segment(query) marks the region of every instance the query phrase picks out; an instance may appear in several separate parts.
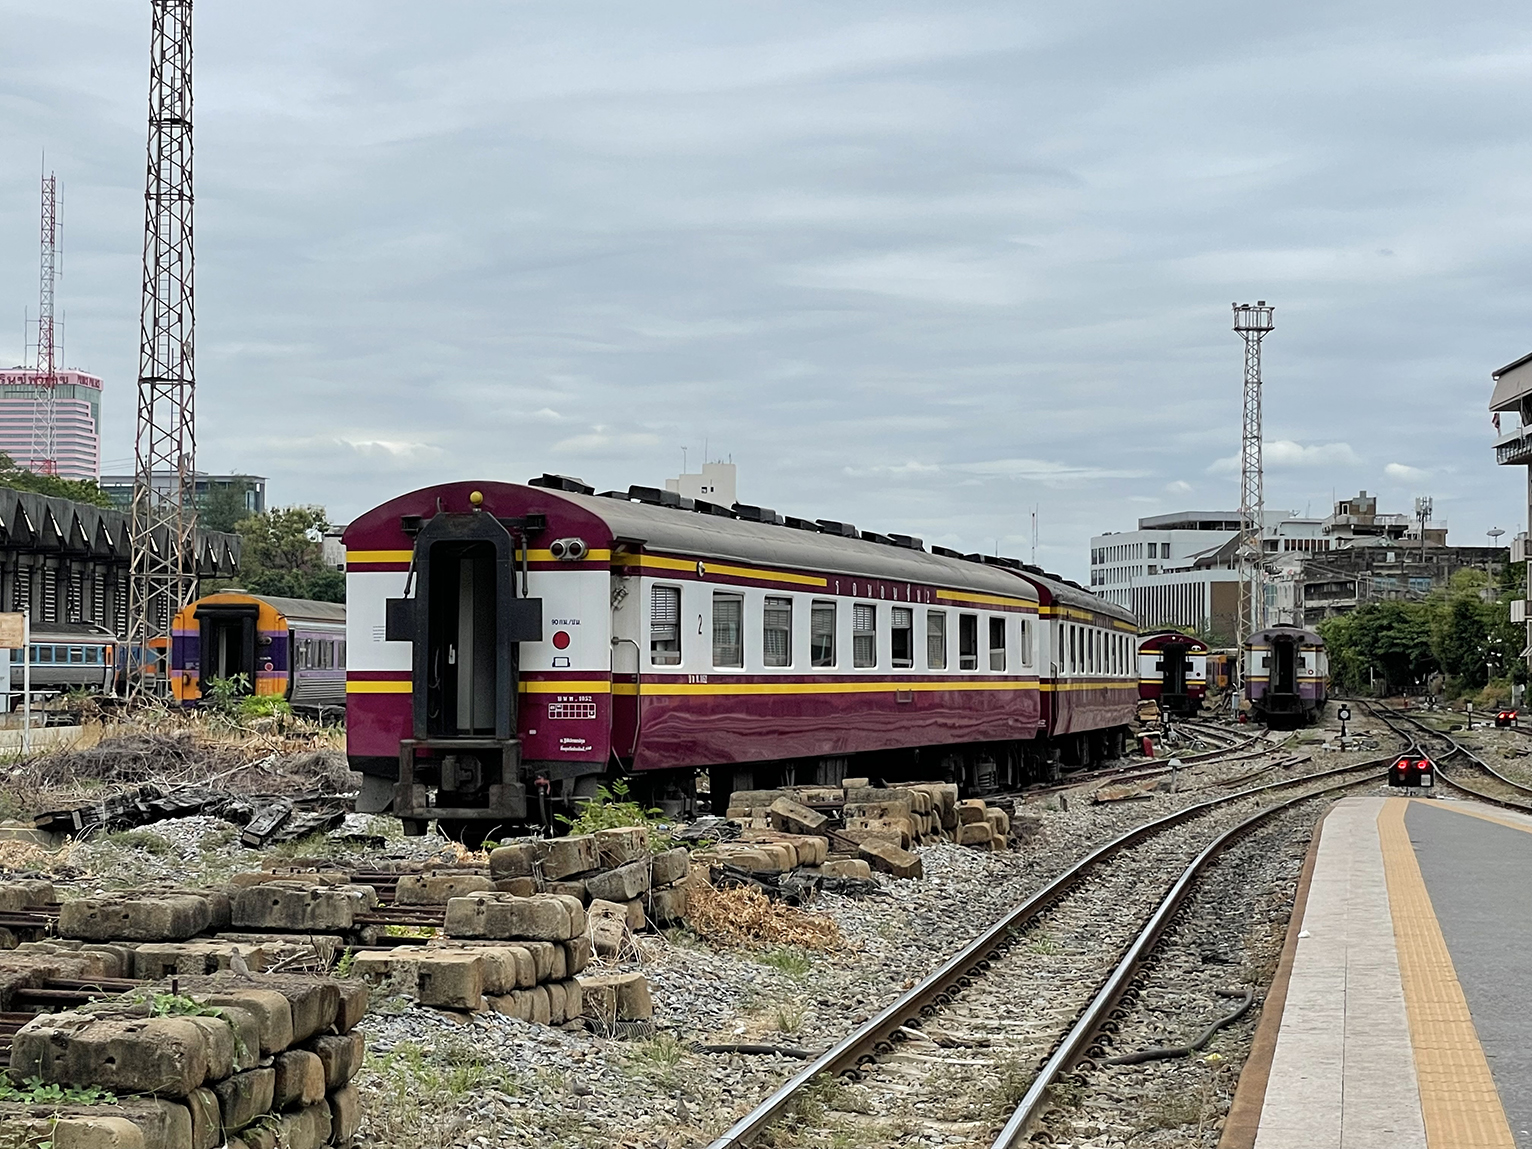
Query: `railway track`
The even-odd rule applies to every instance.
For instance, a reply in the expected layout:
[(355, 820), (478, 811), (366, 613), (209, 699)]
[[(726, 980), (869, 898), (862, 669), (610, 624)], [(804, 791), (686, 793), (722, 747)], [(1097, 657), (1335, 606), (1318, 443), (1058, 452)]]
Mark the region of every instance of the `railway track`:
[[(1418, 718), (1403, 712), (1392, 711), (1369, 702), (1364, 703), (1372, 714), (1423, 753), (1429, 754), (1436, 768), (1436, 777), (1453, 789), (1483, 802), (1532, 814), (1532, 788), (1512, 780), (1464, 746), (1449, 734), (1435, 730)], [(1430, 754), (1421, 743), (1421, 735), (1446, 747), (1442, 753)], [(1457, 776), (1457, 762), (1462, 762), (1475, 785), (1469, 785), (1466, 778)], [(1446, 770), (1443, 763), (1452, 763)]]
[[(956, 1138), (1006, 1149), (1019, 1144), (1049, 1101), (1051, 1088), (1099, 1045), (1138, 970), (1199, 878), (1223, 851), (1269, 819), (1340, 790), (1377, 782), (1388, 757), (1265, 784), (1200, 802), (1130, 830), (1092, 852), (991, 926), (929, 976), (805, 1067), (711, 1144), (710, 1149), (742, 1149), (786, 1117), (799, 1133), (832, 1124), (864, 1126), (850, 1140), (908, 1144), (949, 1144)], [(1303, 792), (1262, 807), (1261, 799), (1298, 787)], [(824, 1128), (826, 1145), (846, 1132)]]

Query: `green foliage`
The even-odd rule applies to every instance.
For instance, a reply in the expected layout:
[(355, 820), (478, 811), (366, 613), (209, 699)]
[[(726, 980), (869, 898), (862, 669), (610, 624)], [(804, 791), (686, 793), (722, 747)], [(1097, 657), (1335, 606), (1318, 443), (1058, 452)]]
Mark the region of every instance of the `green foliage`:
[(615, 779), (610, 787), (600, 786), (595, 797), (583, 803), (575, 818), (559, 817), (571, 835), (589, 834), (601, 830), (626, 827), (652, 827), (662, 823), (663, 812), (654, 808), (646, 808), (631, 798), (628, 783), (621, 779)]
[(248, 476), (232, 476), (232, 482), (212, 486), (202, 500), (198, 510), (198, 526), (207, 530), (226, 532), (234, 532), (241, 521), (251, 516), (246, 504), (246, 492), (254, 481)]
[(1329, 650), (1332, 679), (1337, 691), (1363, 691), (1376, 684), (1385, 692), (1404, 690), (1419, 683), (1438, 667), (1431, 648), (1432, 604), (1391, 600), (1368, 604), (1349, 614), (1325, 620), (1318, 626)]
[(1425, 690), (1429, 678), (1439, 673), (1446, 677), (1446, 694), (1453, 696), (1482, 690), (1491, 678), (1507, 677), (1514, 682), (1526, 682), (1526, 667), (1520, 656), (1526, 640), (1523, 626), (1510, 624), (1510, 600), (1520, 596), (1524, 573), (1509, 565), (1493, 583), (1487, 572), (1473, 568), (1456, 571), (1447, 587), (1418, 602), (1394, 600), (1370, 603), (1349, 614), (1324, 620), (1318, 627), (1328, 646), (1333, 687), (1339, 692), (1394, 693)]
[(277, 695), (248, 695), (240, 700), (237, 707), (237, 716), (242, 720), (247, 720), (270, 717), (290, 716), (292, 712), (289, 702)]
[(4, 453), (0, 451), (0, 487), (36, 493), (47, 496), (68, 499), (104, 508), (110, 508), (114, 505), (109, 497), (94, 480), (72, 480), (56, 476), (38, 475), (21, 466)]
[(203, 696), (204, 707), (224, 715), (234, 715), (239, 709), (242, 699), (250, 693), (250, 680), (248, 675), (242, 672), (226, 678), (216, 678), (209, 680)]
[(151, 1007), (150, 1013), (152, 1017), (173, 1017), (202, 1016), (224, 1018), (224, 1012), (217, 1007), (204, 1005), (185, 995), (170, 993), (155, 993), (146, 997), (140, 996), (136, 1000), (143, 1001), (147, 1000)]
[(760, 952), (756, 957), (759, 962), (791, 976), (800, 977), (805, 975), (812, 969), (813, 961), (809, 953), (801, 948), (784, 946)]
[(118, 1099), (113, 1093), (97, 1086), (82, 1087), (66, 1086), (43, 1082), (39, 1076), (28, 1077), (18, 1088), (8, 1076), (0, 1073), (0, 1102), (16, 1102), (24, 1104), (81, 1105), (116, 1104)]
[(325, 508), (314, 506), (296, 506), (276, 509), (242, 519), (236, 528), (242, 540), (240, 584), (253, 593), (337, 602), (345, 602), (345, 573), (323, 566), (321, 538), (328, 525)]
[(334, 969), (335, 976), (339, 978), (349, 978), (356, 956), (356, 951), (348, 946)]

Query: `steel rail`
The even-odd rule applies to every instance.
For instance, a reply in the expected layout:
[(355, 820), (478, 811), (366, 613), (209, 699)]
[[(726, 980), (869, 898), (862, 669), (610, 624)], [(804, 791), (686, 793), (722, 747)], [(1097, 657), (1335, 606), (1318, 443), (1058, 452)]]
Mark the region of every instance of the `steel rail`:
[[(1014, 1149), (1047, 1102), (1049, 1089), (1068, 1068), (1081, 1060), (1141, 965), (1181, 907), (1192, 887), (1212, 861), (1262, 822), (1299, 804), (1344, 789), (1377, 781), (1377, 775), (1338, 783), (1315, 792), (1300, 794), (1259, 811), (1215, 839), (1201, 851), (1185, 869), (1092, 1000), (1048, 1058), (1017, 1107), (992, 1144), (992, 1149)], [(1379, 759), (1348, 768), (1350, 772), (1368, 765), (1377, 766)]]
[[(1190, 820), (1210, 810), (1277, 789), (1322, 781), (1382, 764), (1390, 759), (1369, 759), (1362, 762), (1269, 783), (1196, 803), (1131, 829), (1090, 852), (1054, 880), (1006, 914), (920, 982), (811, 1062), (708, 1145), (708, 1149), (738, 1149), (781, 1117), (801, 1090), (822, 1073), (837, 1073), (874, 1059), (874, 1052), (891, 1052), (893, 1035), (899, 1028), (916, 1026), (919, 1017), (951, 999), (943, 996), (955, 988), (965, 988), (984, 973), (993, 959), (1019, 939), (1020, 927), (1051, 907), (1078, 884), (1093, 867), (1145, 839)], [(1326, 787), (1316, 794), (1328, 793), (1333, 787)], [(1316, 796), (1304, 793), (1298, 800)]]
[[(1435, 761), (1436, 776), (1452, 788), (1486, 803), (1518, 812), (1532, 814), (1532, 806), (1490, 794), (1467, 785), (1451, 776), (1450, 771), (1442, 770), (1442, 760), (1460, 754), (1492, 777), (1516, 791), (1532, 798), (1532, 788), (1509, 779), (1463, 746), (1448, 734), (1432, 729), (1417, 718), (1406, 714), (1397, 714), (1397, 718), (1409, 723), (1422, 733), (1446, 742), (1451, 748), (1442, 758)], [(1420, 748), (1419, 737), (1405, 731), (1384, 715), (1385, 708), (1376, 707), (1369, 703), (1364, 703), (1372, 713), (1402, 737), (1406, 737), (1412, 747)]]

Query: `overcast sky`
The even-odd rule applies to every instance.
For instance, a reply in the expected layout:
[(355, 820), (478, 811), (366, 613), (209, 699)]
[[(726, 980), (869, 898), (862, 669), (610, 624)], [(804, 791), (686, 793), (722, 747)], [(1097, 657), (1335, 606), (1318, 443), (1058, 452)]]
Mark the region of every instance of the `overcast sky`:
[[(707, 455), (739, 464), (741, 500), (958, 547), (1029, 556), (1031, 507), (1041, 512), (1040, 562), (1083, 579), (1089, 536), (1175, 509), (1236, 507), (1242, 355), (1229, 303), (1264, 298), (1278, 306), (1266, 356), (1267, 505), (1325, 513), (1333, 495), (1376, 490), (1383, 510), (1407, 511), (1415, 494), (1432, 494), (1457, 543), (1525, 525), (1523, 472), (1492, 465), (1488, 373), (1532, 349), (1531, 6), (1524, 3), (1158, 3), (561, 3), (197, 0), (195, 23), (199, 467), (268, 475), (273, 503), (321, 502), (336, 521), (434, 480), (574, 473), (601, 489), (660, 483)], [(103, 459), (108, 472), (132, 469), (150, 7), (144, 0), (0, 0), (0, 364), (20, 361), (24, 310), (37, 311), (37, 179), (43, 150), (62, 183), (67, 361), (105, 379)]]

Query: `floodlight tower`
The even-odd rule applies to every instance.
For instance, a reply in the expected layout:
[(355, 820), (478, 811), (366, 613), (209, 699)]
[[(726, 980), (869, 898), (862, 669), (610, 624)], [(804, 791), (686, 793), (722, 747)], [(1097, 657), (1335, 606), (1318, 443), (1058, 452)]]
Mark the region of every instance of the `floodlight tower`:
[(194, 301), (192, 138), (192, 0), (151, 0), (152, 20), (147, 180), (135, 465), (131, 527), (132, 570), (128, 609), (130, 658), (141, 672), (130, 674), (130, 693), (140, 695), (165, 689), (167, 675), (143, 675), (151, 641), (167, 634), (173, 614), (196, 596), (195, 524)]
[(59, 224), (56, 175), (50, 172), (41, 180), (41, 232), (40, 295), (31, 450), (27, 466), (34, 474), (57, 475), (56, 393), (58, 384), (55, 329), (55, 286)]
[(1263, 533), (1264, 511), (1262, 449), (1261, 347), (1263, 338), (1274, 328), (1274, 307), (1262, 300), (1253, 305), (1233, 303), (1233, 330), (1242, 336), (1245, 345), (1241, 466), (1241, 499), (1240, 512), (1243, 534), (1238, 550), (1241, 589), (1239, 598), (1238, 639), (1241, 643), (1253, 632), (1263, 627), (1265, 622)]

